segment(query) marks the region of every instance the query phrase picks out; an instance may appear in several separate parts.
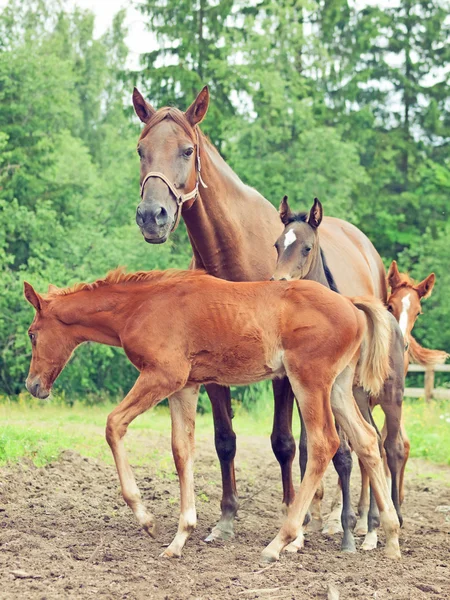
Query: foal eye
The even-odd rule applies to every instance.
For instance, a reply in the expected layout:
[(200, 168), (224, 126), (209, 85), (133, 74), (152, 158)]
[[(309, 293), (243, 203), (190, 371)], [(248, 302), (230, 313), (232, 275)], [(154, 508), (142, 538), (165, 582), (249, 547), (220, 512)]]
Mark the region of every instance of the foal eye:
[(393, 313), (393, 309), (392, 305), (388, 305), (387, 310), (392, 313)]
[(304, 248), (304, 252), (305, 254), (309, 254), (312, 249), (312, 247), (308, 246)]
[(192, 155), (194, 151), (194, 148), (192, 147), (190, 147), (183, 151), (184, 156), (188, 157)]

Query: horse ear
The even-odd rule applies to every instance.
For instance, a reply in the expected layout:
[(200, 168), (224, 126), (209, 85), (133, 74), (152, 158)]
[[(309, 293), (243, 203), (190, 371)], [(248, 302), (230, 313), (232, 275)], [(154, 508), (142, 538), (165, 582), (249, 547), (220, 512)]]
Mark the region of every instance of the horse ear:
[(288, 197), (286, 194), (281, 201), (279, 209), (279, 212), (280, 218), (282, 222), (285, 226), (290, 222), (292, 221), (292, 213), (288, 203)]
[(132, 98), (134, 108), (137, 115), (142, 122), (147, 123), (156, 111), (149, 103), (145, 101), (144, 97), (142, 95), (136, 87), (134, 87)]
[(308, 224), (314, 229), (318, 228), (322, 220), (323, 216), (323, 210), (322, 205), (318, 199), (319, 198), (315, 198), (313, 205), (309, 213), (308, 218)]
[(209, 104), (209, 93), (208, 86), (205, 86), (198, 95), (194, 102), (190, 106), (185, 113), (186, 118), (193, 127), (197, 124), (201, 122), (204, 118), (207, 112)]
[(418, 292), (420, 299), (425, 299), (430, 296), (434, 286), (435, 282), (435, 274), (431, 273), (429, 276), (413, 288)]
[(36, 311), (40, 311), (42, 307), (42, 300), (39, 295), (35, 292), (34, 288), (29, 283), (25, 281), (24, 284), (24, 295), (26, 299), (36, 310)]
[(396, 288), (401, 284), (401, 279), (397, 264), (395, 260), (393, 260), (389, 268), (387, 276), (388, 285), (390, 286), (392, 291)]
[(48, 288), (48, 292), (46, 293), (54, 293), (58, 291), (59, 291), (60, 288), (52, 284), (49, 284)]

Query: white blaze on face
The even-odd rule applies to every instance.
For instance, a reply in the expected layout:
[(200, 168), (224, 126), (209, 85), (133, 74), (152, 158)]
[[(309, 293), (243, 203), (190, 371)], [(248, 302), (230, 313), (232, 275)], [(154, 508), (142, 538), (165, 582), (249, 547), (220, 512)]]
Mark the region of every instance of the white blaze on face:
[(406, 294), (402, 299), (402, 311), (400, 315), (399, 321), (399, 325), (403, 335), (405, 338), (408, 322), (408, 311), (410, 307), (410, 294)]
[(286, 234), (284, 240), (284, 249), (286, 250), (288, 246), (295, 242), (297, 238), (296, 237), (295, 233), (291, 228)]

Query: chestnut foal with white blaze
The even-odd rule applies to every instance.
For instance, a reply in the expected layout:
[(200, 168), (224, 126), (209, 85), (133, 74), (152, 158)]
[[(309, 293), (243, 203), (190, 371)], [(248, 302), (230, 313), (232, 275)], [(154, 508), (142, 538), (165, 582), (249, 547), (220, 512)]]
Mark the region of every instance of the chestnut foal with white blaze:
[(282, 282), (232, 283), (209, 276), (200, 271), (142, 272), (127, 275), (118, 270), (92, 284), (80, 284), (40, 296), (25, 282), (25, 297), (35, 308), (36, 314), (29, 331), (32, 347), (32, 358), (26, 387), (35, 396), (45, 398), (76, 346), (87, 340), (122, 347), (140, 373), (131, 391), (107, 418), (106, 437), (114, 457), (124, 497), (140, 524), (152, 536), (154, 532), (154, 519), (144, 506), (124, 449), (123, 439), (129, 424), (138, 416), (168, 396), (172, 415), (172, 447), (180, 482), (181, 510), (178, 532), (163, 556), (180, 556), (186, 540), (196, 524), (193, 466), (194, 432), (198, 387), (201, 383), (212, 381), (227, 385), (246, 384), (287, 375), (302, 411), (308, 436), (308, 463), (305, 475), (280, 532), (263, 552), (265, 560), (277, 560), (282, 549), (296, 537), (318, 484), (339, 443), (332, 412), (347, 434), (370, 475), (386, 536), (386, 554), (400, 557), (398, 538), (399, 523), (390, 497), (378, 451), (375, 430), (362, 420), (351, 393), (355, 367), (360, 356), (359, 376), (364, 386), (377, 392), (388, 369), (389, 332), (384, 312), (378, 304), (359, 299), (353, 301), (365, 309), (366, 315), (350, 301), (313, 282)]

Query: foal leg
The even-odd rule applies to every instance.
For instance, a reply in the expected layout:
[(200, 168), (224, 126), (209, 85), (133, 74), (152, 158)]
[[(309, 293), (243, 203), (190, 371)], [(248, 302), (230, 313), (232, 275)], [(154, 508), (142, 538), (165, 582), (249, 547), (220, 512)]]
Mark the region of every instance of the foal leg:
[[(337, 427), (340, 440), (340, 445), (333, 459), (334, 466), (339, 476), (342, 490), (342, 506), (339, 514), (343, 532), (343, 537), (341, 546), (341, 550), (347, 552), (356, 552), (355, 542), (352, 531), (356, 523), (356, 517), (351, 505), (350, 488), (350, 479), (352, 467), (352, 459), (350, 447), (340, 426)], [(327, 521), (329, 534), (332, 533), (333, 522), (332, 518)], [(338, 509), (340, 508), (338, 503)]]
[(136, 417), (155, 405), (164, 398), (174, 393), (172, 378), (160, 373), (153, 373), (141, 372), (134, 386), (123, 400), (108, 416), (106, 428), (106, 438), (113, 454), (120, 482), (124, 500), (132, 510), (141, 526), (150, 536), (154, 537), (155, 529), (154, 516), (146, 510), (144, 505), (124, 448), (123, 439), (129, 425)]
[(195, 440), (194, 441), (196, 411), (199, 387), (188, 387), (169, 397), (172, 425), (172, 450), (178, 474), (180, 487), (180, 516), (178, 530), (174, 539), (161, 555), (165, 557), (180, 557), (186, 541), (196, 526), (197, 518), (196, 519), (194, 477), (193, 468)]
[[(321, 505), (324, 494), (324, 489), (323, 482), (321, 481), (315, 493), (312, 501), (305, 518), (303, 525), (308, 526), (308, 530), (315, 532), (320, 531), (322, 527), (322, 520)], [(299, 459), (301, 478), (302, 481), (305, 474), (308, 456), (307, 445), (307, 436), (305, 424), (300, 410), (299, 409), (300, 427)], [(299, 550), (299, 548), (303, 547), (303, 530), (301, 536), (301, 546), (299, 546), (300, 539), (296, 540), (285, 549), (292, 552), (297, 544)]]
[(374, 428), (365, 422), (352, 395), (352, 386), (354, 371), (351, 367), (347, 367), (337, 378), (332, 390), (331, 399), (333, 410), (337, 420), (347, 434), (354, 450), (363, 463), (368, 473), (375, 499), (379, 509), (381, 522), (386, 535), (386, 543), (385, 552), (389, 558), (400, 558), (400, 552), (398, 539), (399, 529), (399, 521), (389, 491), (384, 472), (378, 445), (377, 433)]
[(286, 510), (293, 500), (295, 495), (292, 479), (292, 465), (295, 454), (295, 442), (292, 433), (292, 417), (294, 397), (290, 383), (287, 377), (273, 381), (274, 401), (274, 417), (271, 438), (272, 449), (280, 465), (281, 471), (283, 491), (283, 508)]
[(401, 437), (403, 441), (404, 449), (404, 457), (402, 466), (400, 471), (399, 484), (399, 501), (401, 505), (404, 500), (404, 477), (406, 465), (410, 452), (410, 442), (405, 429), (404, 424), (403, 417), (402, 415), (401, 422)]
[(264, 560), (271, 562), (279, 559), (280, 552), (297, 537), (301, 528), (310, 503), (329, 463), (339, 445), (339, 439), (337, 435), (329, 401), (329, 387), (321, 382), (322, 377), (318, 376), (316, 381), (301, 381), (301, 371), (296, 369), (295, 372), (289, 372), (289, 376), (296, 399), (303, 416), (307, 433), (308, 447), (308, 460), (303, 480), (293, 502), (289, 508), (287, 517), (276, 537), (265, 549), (262, 554)]
[(232, 414), (230, 389), (216, 384), (207, 384), (205, 387), (211, 402), (214, 422), (215, 442), (216, 451), (220, 462), (222, 482), (221, 516), (219, 521), (205, 541), (210, 542), (216, 540), (228, 540), (234, 536), (234, 519), (238, 509), (238, 504), (234, 465), (234, 459), (236, 452), (236, 437), (232, 425)]

